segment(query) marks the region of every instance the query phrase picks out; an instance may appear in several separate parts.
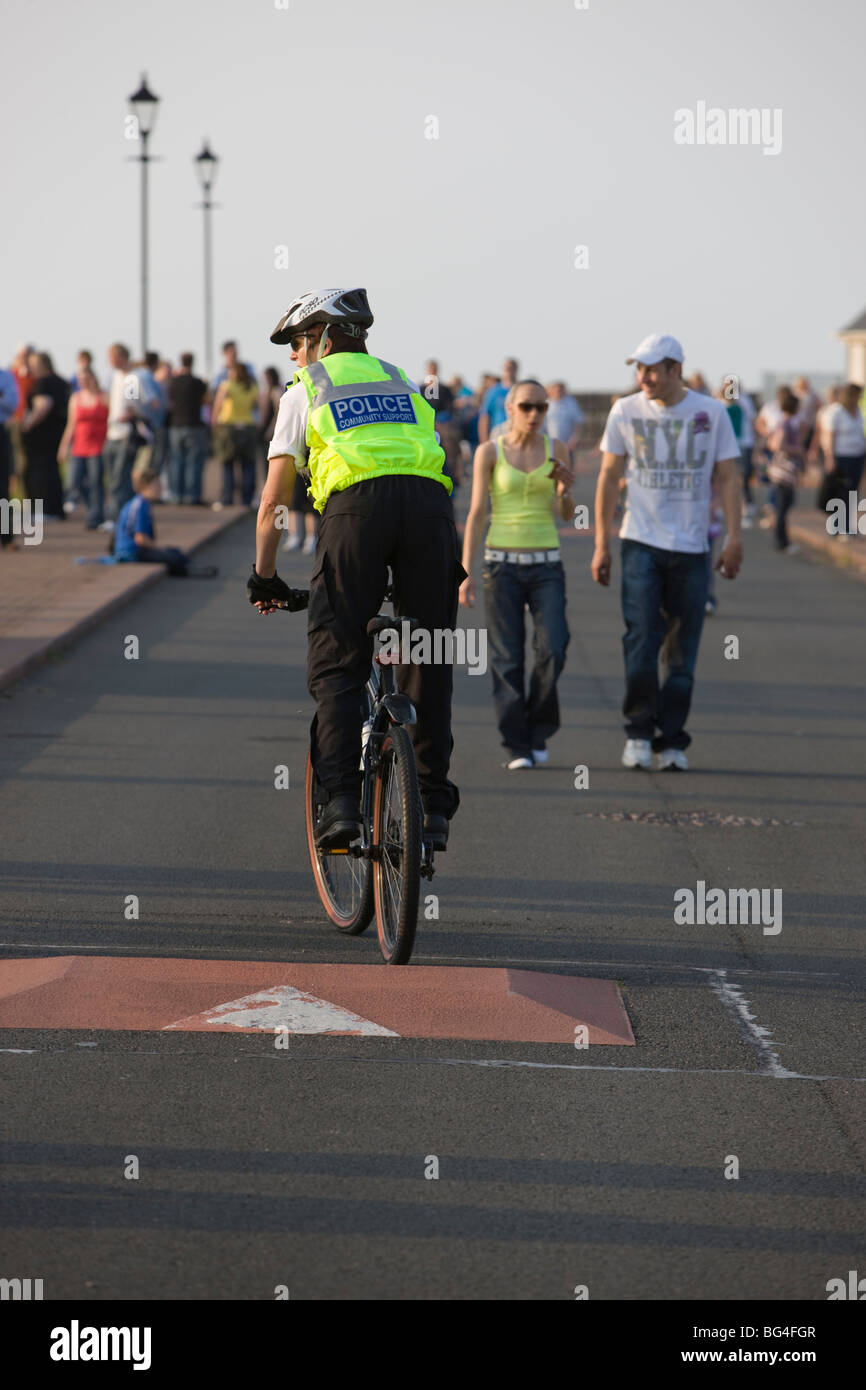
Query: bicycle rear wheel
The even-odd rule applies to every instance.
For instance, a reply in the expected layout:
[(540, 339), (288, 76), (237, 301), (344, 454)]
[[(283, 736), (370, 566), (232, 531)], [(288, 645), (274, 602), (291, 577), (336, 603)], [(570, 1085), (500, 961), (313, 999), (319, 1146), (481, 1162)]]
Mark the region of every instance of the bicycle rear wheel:
[(315, 834), (317, 807), (315, 791), (315, 780), (311, 760), (308, 753), (305, 792), (306, 828), (309, 855), (319, 897), (331, 921), (345, 934), (359, 935), (368, 927), (373, 915), (373, 891), (371, 865), (368, 859), (356, 857), (344, 851), (323, 851), (316, 845)]
[(373, 883), (378, 935), (382, 954), (387, 964), (406, 964), (410, 958), (414, 943), (419, 902), (421, 861), (423, 853), (421, 807), (414, 751), (410, 735), (401, 727), (393, 725), (384, 736), (377, 769), (373, 809), (373, 842), (378, 851), (373, 866)]

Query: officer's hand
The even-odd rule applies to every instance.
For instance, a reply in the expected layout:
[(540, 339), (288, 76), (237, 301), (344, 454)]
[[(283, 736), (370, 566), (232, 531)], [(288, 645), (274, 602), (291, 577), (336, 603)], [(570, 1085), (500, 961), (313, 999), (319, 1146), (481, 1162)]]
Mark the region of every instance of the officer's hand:
[(260, 613), (264, 615), (274, 611), (277, 606), (287, 607), (291, 611), (295, 611), (306, 606), (306, 593), (299, 600), (299, 592), (291, 589), (282, 581), (276, 573), (269, 579), (261, 578), (253, 567), (252, 573), (247, 582), (247, 590), (250, 603), (257, 607)]

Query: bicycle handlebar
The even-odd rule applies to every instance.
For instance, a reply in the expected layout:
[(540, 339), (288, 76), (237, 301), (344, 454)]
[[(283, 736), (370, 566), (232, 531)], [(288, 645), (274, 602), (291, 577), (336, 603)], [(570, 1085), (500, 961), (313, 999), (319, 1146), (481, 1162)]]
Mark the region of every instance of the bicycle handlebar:
[[(275, 602), (273, 607), (282, 611), (301, 611), (309, 605), (310, 589), (296, 589), (292, 591), (297, 597), (304, 596), (305, 601), (303, 608), (299, 609), (290, 610), (285, 602)], [(386, 590), (382, 601), (393, 601), (393, 586), (389, 585)]]
[(308, 607), (310, 594), (310, 590), (303, 590), (299, 589), (293, 591), (296, 597), (304, 597), (305, 601), (300, 608), (290, 609), (287, 603), (283, 602), (274, 602), (273, 607), (282, 611), (303, 611), (303, 609)]

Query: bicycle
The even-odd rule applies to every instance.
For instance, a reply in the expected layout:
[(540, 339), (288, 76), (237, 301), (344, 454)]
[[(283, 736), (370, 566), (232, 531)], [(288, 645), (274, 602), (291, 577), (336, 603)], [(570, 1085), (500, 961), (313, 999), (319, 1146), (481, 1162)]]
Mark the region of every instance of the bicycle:
[[(315, 841), (319, 790), (308, 752), (305, 783), (305, 818), (308, 849), (319, 898), (332, 923), (345, 935), (362, 935), (375, 915), (380, 950), (387, 965), (405, 964), (410, 960), (416, 933), (421, 878), (432, 879), (435, 870), (433, 845), (423, 835), (423, 811), (412, 739), (407, 730), (418, 718), (412, 701), (398, 689), (392, 663), (378, 646), (364, 693), (361, 762), (362, 776), (360, 841), (345, 848), (323, 848)], [(397, 623), (408, 623), (410, 632), (419, 625), (413, 619), (378, 615), (367, 622), (367, 634), (381, 639), (387, 631), (397, 631)]]

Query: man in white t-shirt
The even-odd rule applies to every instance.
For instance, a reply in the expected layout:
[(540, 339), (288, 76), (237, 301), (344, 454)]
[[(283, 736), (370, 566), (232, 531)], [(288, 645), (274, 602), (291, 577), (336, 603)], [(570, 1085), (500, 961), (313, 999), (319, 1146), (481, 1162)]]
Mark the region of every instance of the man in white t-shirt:
[[(685, 731), (708, 589), (711, 488), (715, 485), (724, 511), (729, 535), (715, 568), (726, 578), (734, 579), (742, 563), (741, 521), (742, 497), (739, 447), (724, 403), (686, 388), (682, 380), (683, 351), (677, 339), (657, 333), (645, 339), (626, 362), (635, 364), (639, 392), (619, 399), (611, 409), (601, 444), (603, 457), (595, 501), (596, 540), (591, 572), (595, 581), (606, 587), (611, 575), (610, 531), (621, 478), (627, 478), (627, 510), (620, 530), (626, 691), (623, 709), (627, 739), (622, 761), (629, 768), (649, 768), (653, 749), (659, 754), (659, 770), (686, 770), (690, 737)], [(658, 659), (663, 646), (666, 679), (659, 688)]]
[(109, 410), (106, 441), (103, 450), (108, 482), (108, 518), (100, 529), (112, 530), (122, 508), (134, 495), (132, 472), (140, 442), (137, 426), (142, 389), (138, 374), (132, 370), (129, 350), (122, 343), (113, 343), (108, 350), (108, 360), (113, 370), (109, 390)]

